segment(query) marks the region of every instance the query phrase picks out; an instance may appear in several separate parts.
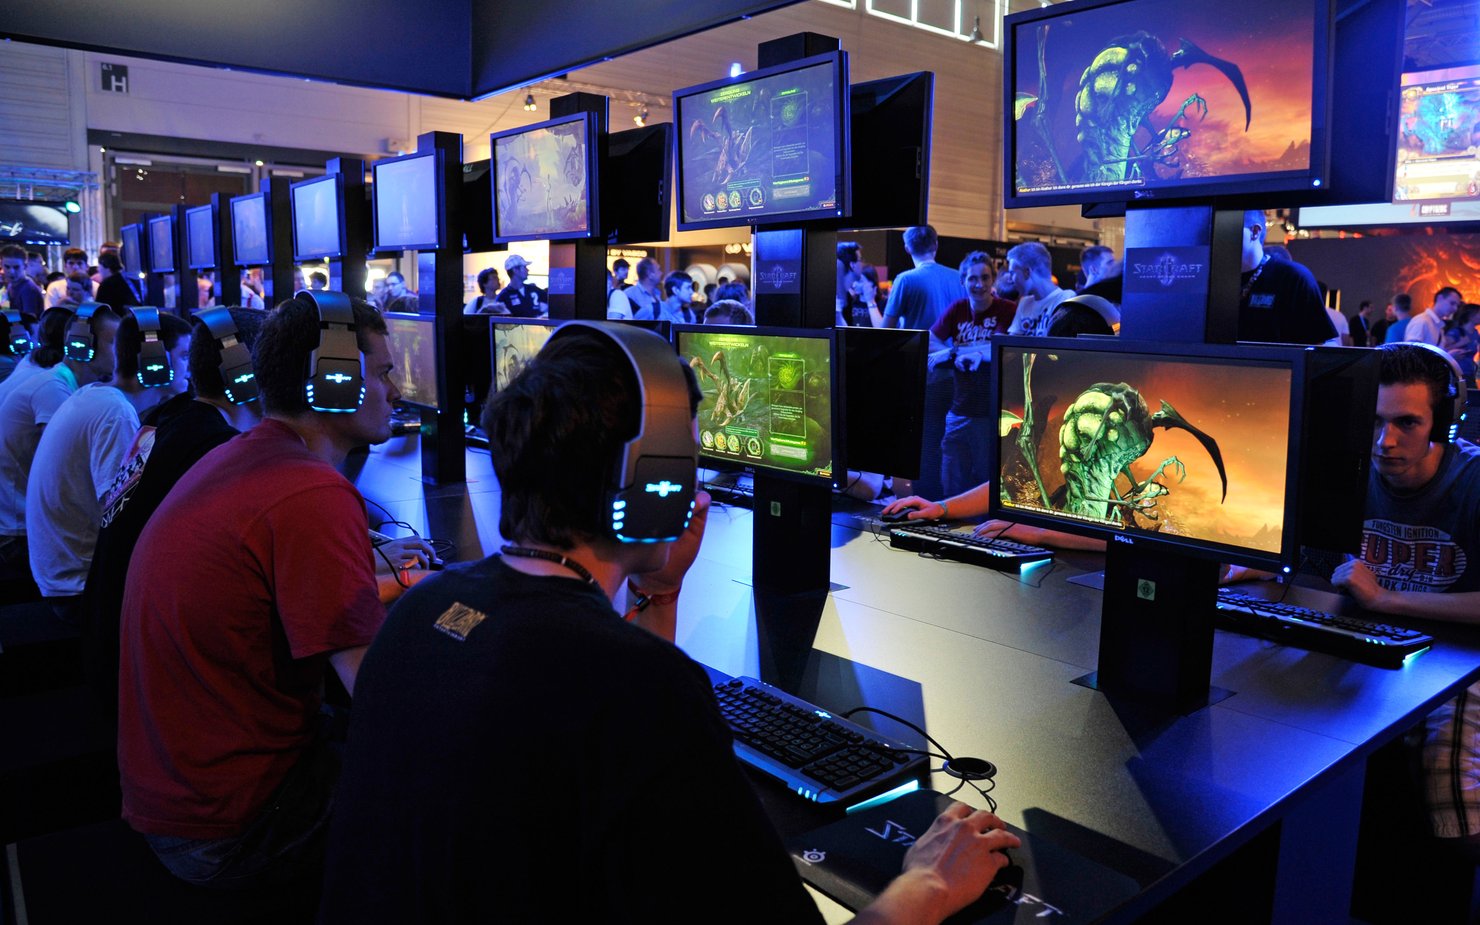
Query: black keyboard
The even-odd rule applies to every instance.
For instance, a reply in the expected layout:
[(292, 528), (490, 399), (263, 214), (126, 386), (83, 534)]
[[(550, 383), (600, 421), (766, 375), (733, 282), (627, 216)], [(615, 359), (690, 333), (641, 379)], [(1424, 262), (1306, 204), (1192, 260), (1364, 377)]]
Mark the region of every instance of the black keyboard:
[(938, 525), (911, 525), (894, 527), (890, 532), (890, 546), (997, 570), (1011, 570), (1030, 564), (1051, 559), (1053, 555), (1051, 550), (1001, 538), (974, 537), (968, 532), (959, 532), (950, 527)]
[(1219, 628), (1387, 668), (1401, 667), (1406, 659), (1429, 648), (1434, 642), (1433, 637), (1419, 631), (1355, 617), (1330, 614), (1294, 604), (1270, 601), (1230, 588), (1219, 588), (1215, 625)]
[(927, 770), (928, 758), (855, 723), (833, 716), (830, 712), (752, 678), (732, 678), (716, 684), (714, 689), (721, 713), (734, 735), (734, 752), (741, 761), (782, 783), (786, 788), (814, 802), (850, 806), (922, 777)]

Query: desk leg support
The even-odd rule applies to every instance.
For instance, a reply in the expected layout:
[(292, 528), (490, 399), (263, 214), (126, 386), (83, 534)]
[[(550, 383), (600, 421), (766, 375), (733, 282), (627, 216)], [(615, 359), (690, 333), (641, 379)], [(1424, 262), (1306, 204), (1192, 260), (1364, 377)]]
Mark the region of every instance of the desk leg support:
[(1351, 923), (1350, 906), (1354, 882), (1356, 853), (1365, 771), (1364, 762), (1353, 762), (1353, 766), (1318, 789), (1285, 816), (1280, 825), (1279, 852), (1271, 920), (1278, 924)]

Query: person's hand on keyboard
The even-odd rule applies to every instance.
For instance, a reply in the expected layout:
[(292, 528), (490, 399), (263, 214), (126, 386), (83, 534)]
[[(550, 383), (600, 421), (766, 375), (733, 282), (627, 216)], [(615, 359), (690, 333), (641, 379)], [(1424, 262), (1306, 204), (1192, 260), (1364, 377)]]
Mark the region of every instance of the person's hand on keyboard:
[(1339, 590), (1349, 595), (1364, 609), (1378, 611), (1383, 610), (1382, 600), (1387, 591), (1378, 582), (1373, 572), (1358, 559), (1350, 558), (1335, 569), (1330, 582)]
[(1020, 838), (1005, 830), (1003, 822), (994, 814), (959, 803), (944, 811), (906, 853), (902, 873), (856, 921), (868, 921), (871, 913), (881, 913), (884, 921), (938, 922), (962, 909), (980, 897), (997, 873), (1010, 862), (1004, 850), (1021, 846)]
[(880, 515), (891, 516), (901, 513), (907, 513), (907, 519), (911, 521), (926, 520), (938, 520), (945, 516), (946, 508), (938, 502), (933, 502), (916, 495), (911, 495), (891, 502), (883, 508)]

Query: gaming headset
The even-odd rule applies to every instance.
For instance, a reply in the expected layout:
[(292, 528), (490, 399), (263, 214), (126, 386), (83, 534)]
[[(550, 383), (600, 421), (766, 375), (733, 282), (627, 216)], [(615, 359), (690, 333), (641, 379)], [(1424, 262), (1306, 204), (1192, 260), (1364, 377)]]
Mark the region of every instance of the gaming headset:
[(64, 352), (65, 358), (79, 363), (90, 363), (95, 355), (95, 339), (91, 323), (92, 316), (99, 308), (104, 307), (101, 303), (85, 302), (80, 304), (76, 310), (66, 337)]
[(131, 309), (138, 326), (142, 339), (137, 360), (137, 377), (141, 387), (152, 388), (167, 386), (173, 382), (174, 372), (164, 344), (160, 338), (161, 328), (159, 308), (138, 306)]
[(676, 541), (686, 529), (694, 511), (697, 474), (697, 445), (693, 434), (689, 384), (671, 346), (658, 335), (638, 327), (587, 321), (566, 321), (551, 336), (551, 340), (590, 330), (614, 342), (630, 362), (642, 401), (638, 433), (624, 444), (615, 461), (602, 498), (602, 517), (613, 538), (624, 543), (652, 543)]
[(351, 413), (359, 409), (365, 397), (365, 387), (363, 358), (358, 346), (353, 307), (349, 296), (341, 292), (302, 290), (295, 294), (295, 299), (315, 305), (319, 335), (318, 343), (309, 357), (305, 390), (307, 404), (314, 411), (332, 413)]
[(1423, 342), (1404, 342), (1399, 346), (1419, 348), (1442, 360), (1448, 373), (1449, 383), (1445, 396), (1449, 401), (1441, 400), (1433, 409), (1433, 424), (1429, 437), (1429, 442), (1442, 444), (1454, 442), (1461, 421), (1465, 414), (1467, 399), (1467, 386), (1457, 361), (1440, 347)]
[(8, 343), (8, 349), (13, 356), (22, 357), (26, 355), (33, 349), (34, 345), (25, 326), (20, 311), (6, 310), (6, 316), (10, 327)]
[(228, 308), (222, 306), (199, 310), (193, 314), (207, 329), (214, 340), (220, 355), (218, 366), (223, 385), (223, 392), (229, 402), (240, 405), (258, 398), (259, 388), (251, 354), (246, 345), (240, 341), (239, 334)]
[(1061, 302), (1055, 308), (1066, 305), (1077, 305), (1089, 309), (1102, 318), (1114, 333), (1119, 333), (1121, 324), (1121, 312), (1113, 303), (1103, 297), (1092, 294), (1078, 294)]

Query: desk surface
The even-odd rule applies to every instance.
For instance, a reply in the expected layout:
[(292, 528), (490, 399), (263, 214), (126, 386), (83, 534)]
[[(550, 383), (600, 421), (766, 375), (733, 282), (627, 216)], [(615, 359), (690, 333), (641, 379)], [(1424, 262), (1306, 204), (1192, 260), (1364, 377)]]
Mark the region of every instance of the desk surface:
[[(729, 674), (759, 676), (837, 712), (865, 704), (889, 709), (921, 724), (951, 752), (988, 758), (999, 767), (995, 797), (1005, 821), (1085, 851), (1147, 886), (1145, 907), (1159, 900), (1289, 812), (1316, 789), (1413, 724), (1454, 690), (1480, 676), (1480, 633), (1426, 624), (1440, 642), (1399, 670), (1387, 670), (1223, 632), (1216, 633), (1212, 683), (1234, 695), (1185, 717), (1157, 717), (1071, 682), (1096, 666), (1101, 594), (1065, 579), (1102, 567), (1102, 557), (1071, 552), (1017, 575), (919, 557), (870, 534), (835, 525), (831, 561), (833, 588), (810, 626), (779, 625), (758, 606), (751, 582), (751, 511), (726, 506), (712, 511), (703, 547), (682, 591), (677, 641), (694, 658)], [(415, 451), (403, 439), (379, 448), (352, 470), (364, 494), (426, 533), (458, 543), (460, 559), (474, 558), (497, 547), (498, 491), (486, 453), (469, 452), (469, 484), (434, 488), (421, 484)], [(878, 719), (875, 728), (906, 741), (910, 735)], [(955, 782), (937, 774), (933, 786), (947, 790)]]

